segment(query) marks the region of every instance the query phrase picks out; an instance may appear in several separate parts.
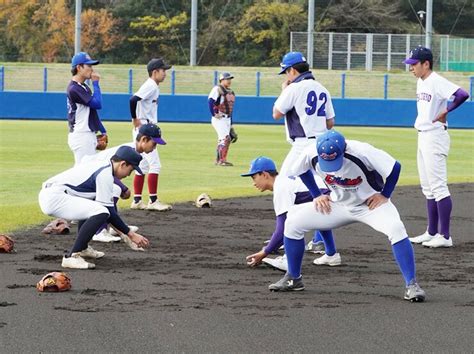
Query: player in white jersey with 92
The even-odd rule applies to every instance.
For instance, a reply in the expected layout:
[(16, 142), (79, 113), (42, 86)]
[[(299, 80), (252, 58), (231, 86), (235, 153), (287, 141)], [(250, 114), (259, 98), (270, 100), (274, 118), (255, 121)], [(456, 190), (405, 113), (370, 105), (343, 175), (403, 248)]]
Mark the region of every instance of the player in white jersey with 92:
[(282, 164), (280, 173), (285, 176), (289, 166), (301, 153), (307, 146), (314, 144), (316, 138), (334, 126), (334, 121), (335, 115), (330, 94), (328, 90), (316, 80), (311, 72), (304, 56), (299, 52), (289, 52), (284, 56), (280, 65), (281, 69), (280, 74), (286, 74), (286, 79), (282, 85), (282, 91), (275, 103), (273, 109), (273, 118), (277, 120), (285, 117), (286, 136), (292, 147)]
[[(428, 228), (424, 234), (410, 239), (414, 243), (421, 243), (425, 246), (433, 248), (442, 247), (451, 247), (453, 243), (450, 234), (450, 219), (452, 207), (452, 202), (447, 184), (447, 158), (450, 148), (450, 137), (448, 133), (447, 114), (458, 107), (469, 97), (468, 93), (458, 86), (433, 71), (433, 56), (430, 49), (419, 46), (410, 52), (410, 57), (403, 62), (410, 65), (410, 71), (418, 78), (416, 94), (418, 115), (414, 125), (418, 132), (417, 163), (421, 187), (426, 200), (428, 219)], [(454, 100), (448, 107), (448, 99), (454, 95)]]
[[(345, 139), (340, 133), (330, 130), (318, 138), (317, 143), (307, 148), (289, 169), (289, 175), (300, 176), (314, 198), (313, 202), (294, 206), (289, 210), (284, 230), (284, 243), (288, 261), (288, 273), (279, 281), (269, 286), (271, 291), (288, 291), (303, 290), (304, 286), (302, 282), (301, 269), (304, 250), (304, 233), (315, 229), (324, 230), (332, 229), (356, 222), (361, 222), (386, 235), (391, 243), (393, 252), (406, 283), (404, 299), (412, 301), (423, 301), (426, 295), (416, 282), (414, 253), (404, 225), (395, 206), (389, 200), (398, 180), (401, 166), (395, 159), (385, 152), (365, 143)], [(320, 176), (331, 191), (330, 195), (322, 195), (314, 180), (313, 172)]]
[[(157, 124), (158, 116), (159, 84), (165, 80), (166, 76), (166, 71), (172, 67), (166, 64), (162, 58), (151, 59), (147, 65), (149, 77), (142, 85), (139, 89), (130, 99), (130, 110), (133, 126), (133, 139), (135, 140), (141, 125), (149, 123)], [(145, 205), (142, 200), (142, 193), (145, 180), (145, 176), (141, 174), (135, 174), (134, 181), (134, 199), (131, 205), (131, 209), (143, 209), (161, 211), (166, 211), (172, 209), (171, 205), (160, 202), (157, 196), (159, 176), (161, 169), (161, 162), (157, 149), (145, 155), (142, 167), (143, 172), (148, 175), (149, 204)]]

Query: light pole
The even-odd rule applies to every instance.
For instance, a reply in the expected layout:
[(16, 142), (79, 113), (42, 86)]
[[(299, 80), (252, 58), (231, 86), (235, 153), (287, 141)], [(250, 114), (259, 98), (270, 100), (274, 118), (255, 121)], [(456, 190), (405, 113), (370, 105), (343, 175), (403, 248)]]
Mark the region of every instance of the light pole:
[(423, 34), (423, 22), (424, 16), (426, 13), (425, 11), (421, 10), (417, 12), (418, 15), (420, 19), (420, 36), (424, 35)]

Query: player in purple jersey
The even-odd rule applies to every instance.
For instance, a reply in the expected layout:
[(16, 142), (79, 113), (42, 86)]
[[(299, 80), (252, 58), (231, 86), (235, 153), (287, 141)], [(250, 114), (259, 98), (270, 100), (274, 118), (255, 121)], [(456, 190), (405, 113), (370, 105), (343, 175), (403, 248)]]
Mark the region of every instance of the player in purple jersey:
[[(102, 108), (102, 98), (99, 84), (100, 76), (93, 68), (93, 66), (99, 64), (99, 60), (93, 60), (86, 52), (78, 52), (72, 59), (71, 65), (72, 67), (71, 72), (73, 76), (68, 86), (67, 91), (68, 120), (69, 126), (68, 144), (74, 155), (76, 165), (79, 164), (84, 156), (95, 154), (97, 143), (96, 132), (106, 135), (106, 130), (99, 117), (97, 111)], [(93, 93), (85, 81), (91, 79), (94, 90)]]

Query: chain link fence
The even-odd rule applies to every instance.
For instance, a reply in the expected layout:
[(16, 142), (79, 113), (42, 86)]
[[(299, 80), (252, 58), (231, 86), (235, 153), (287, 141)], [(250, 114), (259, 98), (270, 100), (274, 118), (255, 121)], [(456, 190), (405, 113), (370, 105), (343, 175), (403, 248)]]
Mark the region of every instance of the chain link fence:
[[(383, 34), (361, 33), (331, 33), (315, 32), (313, 36), (313, 66), (318, 69), (341, 70), (364, 70), (368, 71), (377, 70), (389, 71), (398, 70), (408, 71), (408, 66), (402, 63), (412, 49), (419, 45), (425, 45), (425, 35), (409, 34)], [(461, 56), (470, 62), (472, 66), (457, 66), (461, 68), (468, 68), (464, 71), (474, 70), (474, 59), (471, 53), (474, 49), (473, 40), (463, 39), (464, 46), (460, 47), (458, 38), (452, 38), (448, 35), (432, 35), (432, 48), (434, 59), (434, 70), (456, 70), (456, 66), (449, 65), (449, 58), (457, 58)], [(307, 32), (290, 32), (290, 50), (307, 53)], [(467, 47), (470, 42), (471, 48)]]

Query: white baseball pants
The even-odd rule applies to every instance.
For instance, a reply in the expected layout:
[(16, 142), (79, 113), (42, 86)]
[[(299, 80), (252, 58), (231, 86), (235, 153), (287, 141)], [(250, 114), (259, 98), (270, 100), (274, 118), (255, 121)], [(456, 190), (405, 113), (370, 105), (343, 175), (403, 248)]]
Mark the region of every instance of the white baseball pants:
[(96, 154), (97, 138), (95, 132), (73, 132), (68, 134), (68, 144), (70, 148), (74, 155), (75, 165), (78, 165), (85, 155), (92, 155)]

